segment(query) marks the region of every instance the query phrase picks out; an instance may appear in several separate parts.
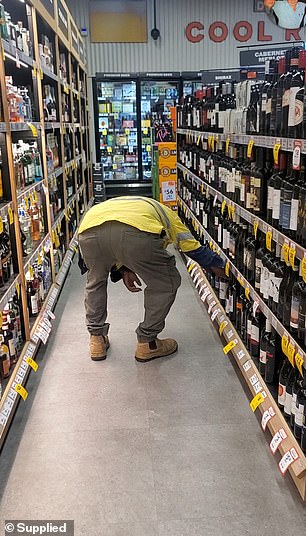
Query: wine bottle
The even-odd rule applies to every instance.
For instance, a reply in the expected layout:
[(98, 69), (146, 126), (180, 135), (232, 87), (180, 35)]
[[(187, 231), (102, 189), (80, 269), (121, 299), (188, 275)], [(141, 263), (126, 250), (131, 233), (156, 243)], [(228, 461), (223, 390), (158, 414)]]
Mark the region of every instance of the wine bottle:
[(302, 431), (303, 427), (305, 424), (305, 415), (306, 393), (306, 386), (305, 379), (304, 379), (300, 388), (297, 394), (296, 409), (294, 427), (294, 434), (296, 438), (300, 440), (301, 438)]
[(270, 321), (266, 318), (265, 330), (262, 330), (262, 332), (260, 342), (259, 364), (259, 371), (263, 378), (265, 378), (267, 361), (267, 352), (269, 345), (269, 340), (271, 335), (271, 331), (272, 327)]
[(292, 366), (289, 361), (285, 357), (283, 365), (281, 369), (279, 377), (278, 398), (278, 404), (281, 410), (284, 410), (285, 403), (286, 397), (286, 388), (289, 376), (292, 369)]
[(291, 418), (292, 399), (293, 395), (293, 387), (297, 377), (299, 373), (295, 367), (292, 367), (286, 384), (286, 391), (285, 398), (284, 411), (284, 415), (289, 421)]

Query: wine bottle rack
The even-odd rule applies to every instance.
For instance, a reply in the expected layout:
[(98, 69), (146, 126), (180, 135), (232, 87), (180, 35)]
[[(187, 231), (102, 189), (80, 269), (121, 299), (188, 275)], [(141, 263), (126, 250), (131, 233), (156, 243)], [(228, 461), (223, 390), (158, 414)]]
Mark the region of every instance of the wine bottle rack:
[[(273, 438), (281, 428), (285, 433), (285, 438), (280, 443), (277, 450), (281, 460), (285, 460), (288, 452), (294, 454), (293, 462), (286, 469), (290, 474), (303, 500), (306, 501), (306, 458), (277, 405), (274, 399), (234, 327), (231, 323), (212, 288), (206, 278), (204, 273), (198, 264), (189, 259), (187, 262), (187, 268), (196, 289), (202, 302), (207, 308), (211, 320), (217, 330), (226, 343), (224, 347), (224, 352), (230, 352), (238, 366), (249, 390), (252, 399), (255, 403), (256, 397), (261, 396), (261, 402), (254, 411), (261, 415), (261, 425), (264, 430), (268, 430)], [(186, 263), (186, 256), (182, 254), (184, 258)]]
[(182, 171), (184, 175), (188, 175), (194, 181), (202, 187), (207, 190), (221, 202), (226, 201), (227, 206), (234, 207), (235, 213), (242, 217), (247, 222), (253, 225), (257, 222), (258, 224), (258, 229), (262, 231), (265, 235), (270, 230), (272, 233), (272, 239), (281, 246), (286, 243), (295, 249), (296, 257), (301, 260), (306, 256), (306, 249), (285, 235), (263, 220), (242, 207), (233, 201), (231, 199), (214, 188), (205, 181), (190, 171), (182, 164), (178, 163), (176, 167)]
[[(89, 123), (85, 48), (80, 33), (76, 28), (65, 2), (61, 0), (61, 7), (67, 15), (67, 36), (58, 25), (58, 0), (53, 0), (47, 10), (39, 0), (25, 0), (24, 7), (32, 41), (31, 58), (7, 40), (0, 38), (0, 72), (1, 102), (0, 131), (3, 141), (1, 147), (6, 184), (5, 201), (0, 207), (0, 215), (4, 221), (9, 222), (16, 244), (16, 261), (19, 271), (0, 290), (0, 311), (17, 290), (20, 296), (24, 321), (25, 341), (18, 360), (5, 384), (0, 403), (0, 444), (1, 448), (20, 398), (26, 397), (24, 389), (29, 372), (41, 343), (46, 344), (50, 333), (54, 317), (52, 313), (77, 249), (77, 227), (86, 211), (92, 204), (92, 182), (91, 155), (89, 145)], [(25, 274), (30, 271), (34, 264), (39, 264), (43, 254), (49, 255), (52, 275), (51, 284), (37, 317), (30, 319), (28, 311)], [(41, 156), (41, 174), (35, 172), (35, 178), (43, 177), (31, 184), (16, 188), (13, 147), (20, 140), (33, 141)], [(22, 249), (18, 205), (30, 198), (37, 199), (36, 192), (43, 194), (41, 199), (43, 222), (40, 239), (33, 242), (33, 247), (26, 250), (30, 252), (26, 257)], [(12, 76), (12, 85), (22, 85), (31, 87), (32, 120), (12, 122), (8, 101), (5, 76)], [(63, 238), (63, 256), (61, 264), (55, 269), (54, 254), (55, 249), (54, 232), (60, 224)], [(43, 36), (43, 42), (39, 41), (42, 34), (49, 38), (53, 51), (48, 57), (53, 57), (53, 70), (44, 64), (39, 48), (44, 47), (48, 39)], [(51, 167), (47, 155), (48, 143), (52, 149), (57, 146), (57, 164)], [(46, 112), (45, 95), (54, 99), (56, 113)], [(21, 10), (17, 0), (4, 0), (5, 8), (13, 14), (15, 1)], [(65, 55), (66, 69), (66, 80), (62, 80), (63, 68), (61, 54)], [(54, 143), (48, 141), (48, 134), (54, 135)], [(51, 214), (50, 201), (51, 194), (54, 210)], [(65, 100), (65, 113), (60, 107)], [(78, 43), (72, 38), (71, 27)], [(69, 222), (73, 211), (73, 225)], [(65, 152), (67, 145), (70, 151)]]
[[(278, 143), (280, 146), (280, 150), (284, 151), (293, 152), (294, 148), (294, 138), (287, 138), (264, 136), (241, 134), (233, 134), (229, 133), (227, 134), (221, 133), (205, 132), (194, 130), (177, 128), (177, 134), (182, 134), (188, 136), (191, 141), (198, 144), (203, 140), (213, 139), (216, 142), (225, 142), (228, 140), (232, 143), (244, 145), (248, 145), (250, 141), (254, 141), (254, 146), (273, 149)], [(301, 152), (306, 155), (306, 140), (300, 140), (302, 144)]]
[(190, 216), (192, 220), (199, 229), (204, 238), (210, 243), (220, 256), (229, 266), (230, 270), (243, 288), (246, 289), (246, 296), (251, 298), (254, 302), (258, 304), (260, 310), (270, 322), (281, 338), (284, 336), (292, 343), (295, 348), (297, 353), (301, 355), (304, 360), (304, 366), (306, 369), (306, 353), (301, 348), (298, 343), (286, 329), (283, 325), (270, 309), (253, 287), (249, 283), (246, 278), (242, 275), (227, 255), (221, 250), (219, 245), (215, 242), (211, 236), (198, 220), (183, 200), (179, 197), (179, 202), (184, 212)]

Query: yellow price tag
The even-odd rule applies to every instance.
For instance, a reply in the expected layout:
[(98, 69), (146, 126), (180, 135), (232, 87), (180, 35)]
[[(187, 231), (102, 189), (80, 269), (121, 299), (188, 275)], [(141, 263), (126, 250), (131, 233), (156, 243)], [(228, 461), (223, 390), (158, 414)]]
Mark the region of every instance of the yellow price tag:
[(57, 231), (59, 235), (61, 231), (61, 223), (58, 223), (57, 227)]
[(143, 130), (143, 134), (146, 135), (148, 135), (148, 128), (144, 128)]
[(149, 154), (151, 151), (151, 145), (147, 145), (146, 148), (146, 150)]
[(301, 375), (303, 376), (303, 368), (304, 360), (303, 356), (301, 356), (298, 352), (295, 356), (295, 359), (296, 365)]
[(64, 93), (69, 94), (69, 89), (68, 85), (64, 85)]
[(14, 216), (13, 211), (11, 207), (9, 207), (8, 210), (9, 224), (12, 225), (14, 221)]
[(130, 129), (126, 128), (125, 130), (125, 134), (128, 135), (130, 134)]
[(288, 356), (288, 352), (287, 354), (289, 341), (288, 338), (287, 339), (286, 335), (283, 335), (281, 344), (283, 353), (286, 355), (284, 356)]
[(38, 195), (36, 190), (34, 190), (34, 201), (37, 202), (38, 202)]
[(33, 358), (28, 357), (26, 360), (26, 361), (29, 365), (34, 371), (35, 372), (37, 371), (38, 367), (38, 366), (37, 362), (32, 359)]
[(248, 300), (250, 300), (250, 290), (247, 286), (245, 289), (245, 295)]
[(222, 215), (223, 215), (226, 207), (226, 202), (225, 199), (222, 203), (221, 210)]
[(16, 291), (18, 299), (20, 298), (20, 284), (18, 283), (16, 283)]
[(32, 266), (30, 265), (28, 270), (30, 275), (31, 280), (34, 276), (34, 271)]
[(37, 77), (37, 68), (35, 64), (33, 67), (32, 75), (35, 80)]
[(226, 155), (228, 155), (230, 142), (230, 137), (228, 136), (226, 140)]
[(282, 252), (283, 258), (286, 264), (288, 265), (289, 263), (289, 244), (288, 244), (285, 242), (282, 247)]
[(268, 231), (266, 235), (266, 247), (271, 253), (272, 249), (272, 231)]
[(57, 233), (55, 233), (55, 244), (54, 244), (56, 249), (60, 247), (60, 242), (59, 237)]
[(112, 147), (107, 147), (107, 151), (110, 155), (112, 152)]
[(229, 276), (230, 270), (230, 266), (228, 261), (225, 266), (225, 274), (228, 278)]
[(278, 165), (279, 161), (279, 153), (281, 146), (279, 143), (276, 143), (274, 146), (273, 152), (274, 160), (275, 165)]
[(259, 406), (260, 405), (264, 402), (265, 399), (262, 393), (258, 393), (252, 400), (250, 403), (250, 406), (253, 412), (254, 413)]
[(238, 342), (237, 339), (235, 339), (233, 340), (226, 345), (223, 349), (224, 354), (226, 354), (226, 355), (236, 346)]
[(118, 168), (117, 164), (113, 164), (113, 170), (117, 170)]
[(200, 143), (201, 137), (200, 133), (197, 140), (197, 145), (201, 144)]
[(28, 126), (31, 130), (33, 137), (37, 137), (38, 135), (36, 127), (30, 122), (27, 123)]
[(295, 355), (295, 346), (290, 343), (289, 342), (287, 349), (287, 355), (290, 362), (293, 367), (295, 364), (295, 359), (294, 361)]
[(289, 258), (290, 266), (291, 264), (292, 268), (294, 268), (296, 252), (295, 247), (290, 247), (289, 252)]
[(257, 239), (257, 235), (258, 229), (259, 224), (257, 220), (255, 221), (254, 222), (253, 227), (255, 239)]
[(43, 71), (41, 67), (39, 69), (40, 79), (43, 80)]
[(219, 333), (221, 337), (225, 328), (228, 324), (228, 321), (224, 320), (220, 325), (219, 328)]
[(34, 201), (33, 194), (31, 193), (29, 195), (30, 203), (33, 207)]
[(25, 204), (26, 211), (27, 210), (29, 210), (29, 201), (28, 197), (26, 197), (24, 198)]
[(15, 387), (15, 391), (22, 397), (24, 401), (26, 400), (28, 396), (28, 392), (26, 390), (22, 385), (18, 384)]
[(243, 280), (239, 277), (237, 277), (237, 280), (242, 287), (245, 288), (245, 285)]
[(188, 268), (188, 272), (190, 273), (195, 266), (195, 264), (193, 263), (191, 263)]
[(1, 346), (4, 353), (9, 353), (9, 349), (7, 345), (4, 344)]
[(102, 131), (102, 135), (107, 135), (107, 129), (103, 129)]
[(0, 215), (0, 234), (2, 234), (4, 229), (2, 217)]
[(52, 234), (51, 232), (52, 236), (52, 241), (54, 245), (55, 242), (55, 230), (52, 230)]
[(218, 251), (217, 250), (217, 246), (214, 244), (213, 243), (212, 250), (214, 252)]
[(42, 264), (42, 260), (41, 255), (39, 252), (37, 255), (37, 264), (40, 265)]
[(305, 256), (302, 260), (302, 277), (304, 282), (306, 283), (306, 258)]
[(254, 144), (254, 140), (251, 139), (248, 144), (247, 153), (247, 157), (250, 158), (251, 158), (252, 154), (252, 152)]

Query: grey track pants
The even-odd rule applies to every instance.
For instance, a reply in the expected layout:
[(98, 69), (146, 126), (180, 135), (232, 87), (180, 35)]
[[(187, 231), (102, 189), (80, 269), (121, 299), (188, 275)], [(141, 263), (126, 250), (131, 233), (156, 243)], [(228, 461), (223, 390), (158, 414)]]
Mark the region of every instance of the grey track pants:
[(110, 269), (117, 263), (121, 263), (137, 274), (145, 282), (144, 298), (145, 316), (136, 331), (139, 342), (153, 341), (164, 328), (166, 317), (175, 299), (181, 280), (175, 261), (175, 257), (167, 252), (163, 247), (163, 240), (156, 234), (143, 232), (133, 227), (114, 221), (87, 230), (78, 236), (81, 252), (88, 270), (87, 277), (85, 300), (86, 321), (89, 334), (104, 335), (108, 333), (109, 326), (106, 322), (107, 316), (107, 285)]

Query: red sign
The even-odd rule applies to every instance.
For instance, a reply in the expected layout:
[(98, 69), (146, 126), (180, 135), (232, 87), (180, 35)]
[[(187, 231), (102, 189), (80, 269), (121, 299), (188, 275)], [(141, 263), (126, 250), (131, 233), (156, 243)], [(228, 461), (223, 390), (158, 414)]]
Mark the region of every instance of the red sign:
[[(199, 21), (193, 21), (188, 24), (185, 29), (185, 35), (188, 41), (192, 43), (199, 43), (208, 37), (212, 41), (216, 43), (223, 43), (228, 37), (230, 30), (227, 24), (221, 21), (217, 21), (213, 23), (208, 27), (208, 31), (206, 33), (204, 24)], [(241, 42), (246, 42), (251, 40), (256, 30), (257, 30), (257, 42), (263, 42), (272, 41), (272, 35), (266, 34), (265, 27), (265, 21), (258, 21), (257, 28), (248, 21), (238, 21), (231, 30), (236, 41)], [(285, 37), (285, 41), (290, 41), (292, 37), (295, 41), (301, 41), (301, 37), (299, 33), (299, 28), (294, 30), (284, 30)]]

